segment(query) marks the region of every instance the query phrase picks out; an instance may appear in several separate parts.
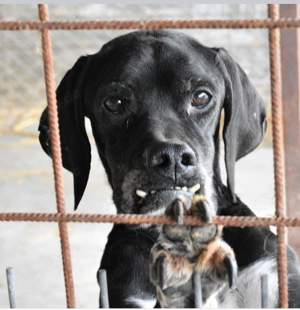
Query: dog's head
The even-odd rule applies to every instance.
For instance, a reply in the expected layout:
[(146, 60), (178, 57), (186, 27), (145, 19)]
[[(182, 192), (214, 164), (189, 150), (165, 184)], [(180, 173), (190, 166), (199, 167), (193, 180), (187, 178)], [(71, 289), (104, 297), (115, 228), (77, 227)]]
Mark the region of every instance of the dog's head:
[[(64, 167), (71, 171), (74, 176), (75, 208), (80, 201), (88, 180), (91, 156), (89, 143), (84, 124), (84, 116), (90, 119), (98, 151), (113, 189), (113, 197), (119, 213), (152, 213), (168, 205), (176, 196), (196, 191), (205, 195), (214, 210), (214, 184), (213, 179), (218, 173), (218, 150), (220, 118), (223, 109), (225, 116), (223, 132), (228, 185), (234, 201), (234, 167), (236, 161), (251, 151), (261, 142), (265, 129), (265, 109), (262, 101), (244, 72), (225, 50), (205, 47), (190, 37), (176, 32), (162, 31), (138, 31), (117, 38), (107, 43), (97, 54), (81, 57), (67, 73), (58, 87), (57, 94)], [(50, 154), (48, 115), (46, 109), (42, 114), (40, 126), (40, 141), (45, 151)]]

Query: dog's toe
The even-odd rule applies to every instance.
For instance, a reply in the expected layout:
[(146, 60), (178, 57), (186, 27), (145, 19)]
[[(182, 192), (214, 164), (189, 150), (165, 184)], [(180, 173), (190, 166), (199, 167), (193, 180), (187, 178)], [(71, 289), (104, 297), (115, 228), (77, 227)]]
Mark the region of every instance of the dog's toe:
[(156, 294), (160, 305), (165, 308), (184, 307), (187, 303), (186, 297), (190, 295), (192, 286), (191, 285), (191, 279), (194, 266), (186, 257), (173, 255), (168, 251), (164, 250), (158, 243), (151, 249), (150, 279), (156, 289), (157, 294)]
[(175, 287), (179, 286), (183, 284), (189, 280), (192, 274), (193, 270), (193, 265), (189, 262), (187, 258), (183, 256), (176, 256), (165, 250), (159, 245), (155, 245), (151, 251), (150, 277), (152, 282), (155, 286), (159, 286), (163, 290), (169, 287)]
[(183, 225), (184, 220), (184, 216), (191, 207), (191, 199), (187, 197), (183, 196), (179, 199), (179, 198), (173, 201), (166, 209), (166, 210), (165, 214), (177, 222), (178, 225)]
[(233, 251), (231, 247), (225, 242), (219, 239), (214, 241), (207, 245), (207, 247), (198, 258), (196, 266), (196, 269), (202, 273), (208, 275), (212, 280), (224, 282), (228, 281), (229, 287), (235, 286), (237, 275), (237, 271), (238, 269), (236, 259)]
[(206, 198), (201, 195), (194, 195), (192, 202), (192, 209), (191, 207), (192, 215), (194, 215), (200, 217), (203, 221), (205, 223), (211, 223), (214, 213), (212, 209), (210, 208), (209, 204), (206, 199)]

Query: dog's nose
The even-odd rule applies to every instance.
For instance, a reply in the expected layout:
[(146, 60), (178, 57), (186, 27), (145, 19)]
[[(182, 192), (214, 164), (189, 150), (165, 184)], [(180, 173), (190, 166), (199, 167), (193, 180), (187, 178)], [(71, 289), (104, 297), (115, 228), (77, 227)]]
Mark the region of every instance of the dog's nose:
[(149, 168), (156, 169), (156, 171), (165, 175), (169, 177), (175, 178), (175, 176), (188, 175), (193, 173), (195, 168), (197, 164), (197, 158), (194, 151), (186, 144), (178, 144), (160, 143), (153, 146), (147, 151), (148, 157), (147, 163)]

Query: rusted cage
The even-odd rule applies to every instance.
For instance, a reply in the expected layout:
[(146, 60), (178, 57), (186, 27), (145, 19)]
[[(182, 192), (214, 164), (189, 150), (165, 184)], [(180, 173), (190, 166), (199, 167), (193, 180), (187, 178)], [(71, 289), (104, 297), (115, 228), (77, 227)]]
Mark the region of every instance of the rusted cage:
[[(82, 30), (105, 29), (141, 29), (182, 28), (189, 29), (193, 28), (236, 29), (269, 29), (270, 66), (271, 70), (272, 119), (275, 183), (276, 213), (274, 217), (268, 218), (256, 217), (220, 216), (213, 218), (213, 223), (228, 226), (264, 226), (273, 225), (277, 227), (278, 251), (278, 280), (281, 307), (288, 307), (288, 287), (286, 243), (287, 235), (287, 227), (300, 227), (300, 217), (291, 218), (286, 216), (286, 168), (284, 140), (284, 114), (281, 100), (282, 88), (282, 81), (280, 37), (281, 28), (300, 28), (300, 18), (279, 18), (279, 5), (268, 5), (268, 18), (255, 20), (165, 20), (144, 22), (140, 21), (109, 21), (57, 22), (49, 20), (47, 5), (41, 3), (38, 7), (39, 21), (0, 21), (0, 31), (6, 31), (36, 30), (41, 32), (45, 81), (51, 132), (51, 142), (52, 150), (57, 212), (53, 213), (0, 213), (0, 221), (14, 221), (57, 222), (59, 229), (65, 284), (67, 307), (76, 307), (72, 267), (72, 260), (69, 241), (68, 222), (95, 223), (116, 223), (139, 224), (143, 223), (164, 224), (169, 224), (173, 222), (164, 216), (132, 215), (70, 214), (66, 212), (64, 198), (64, 188), (61, 151), (55, 90), (55, 77), (51, 37), (50, 30)], [(188, 216), (185, 220), (186, 225), (199, 225), (202, 221)]]

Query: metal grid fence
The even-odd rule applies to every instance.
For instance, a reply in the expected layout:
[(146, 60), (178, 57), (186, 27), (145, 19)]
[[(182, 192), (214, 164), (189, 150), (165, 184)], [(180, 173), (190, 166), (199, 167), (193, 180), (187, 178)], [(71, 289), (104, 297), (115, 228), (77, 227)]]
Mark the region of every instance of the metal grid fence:
[[(278, 252), (278, 278), (280, 306), (284, 308), (288, 307), (288, 274), (287, 269), (286, 232), (287, 226), (300, 226), (300, 218), (286, 218), (286, 209), (285, 177), (282, 104), (280, 98), (281, 93), (280, 28), (295, 28), (300, 27), (300, 19), (285, 19), (279, 18), (279, 5), (268, 5), (268, 19), (250, 20), (185, 20), (133, 21), (83, 21), (53, 22), (49, 21), (48, 6), (42, 3), (38, 6), (39, 16), (39, 21), (0, 21), (0, 30), (39, 30), (41, 34), (46, 91), (48, 105), (51, 139), (52, 157), (55, 184), (57, 212), (49, 214), (43, 213), (0, 213), (0, 221), (37, 221), (58, 222), (65, 283), (67, 307), (76, 307), (68, 227), (68, 222), (95, 223), (140, 224), (144, 223), (163, 224), (175, 224), (170, 219), (164, 216), (134, 215), (71, 214), (66, 213), (64, 198), (64, 189), (62, 161), (55, 90), (56, 89), (55, 80), (54, 63), (50, 30), (77, 30), (108, 29), (151, 29), (174, 28), (194, 29), (198, 28), (215, 29), (261, 29), (269, 29), (269, 39), (271, 82), (273, 139), (276, 209), (276, 214), (273, 218), (229, 216), (218, 216), (213, 219), (213, 223), (222, 225), (243, 227), (248, 226), (266, 226), (273, 225), (277, 227)], [(189, 225), (201, 225), (201, 219), (190, 217), (186, 217), (184, 224)]]

